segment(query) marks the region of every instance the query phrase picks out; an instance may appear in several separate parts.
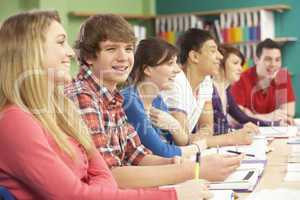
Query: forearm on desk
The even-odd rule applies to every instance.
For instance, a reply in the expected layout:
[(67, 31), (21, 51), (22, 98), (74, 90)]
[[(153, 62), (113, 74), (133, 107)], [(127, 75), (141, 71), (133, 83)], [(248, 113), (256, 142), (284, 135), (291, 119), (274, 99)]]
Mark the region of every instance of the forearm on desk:
[(207, 142), (207, 147), (211, 147), (224, 146), (233, 145), (235, 144), (234, 137), (234, 133), (227, 133), (229, 134), (225, 134), (214, 136), (205, 136), (205, 138)]
[(177, 184), (193, 178), (194, 174), (191, 170), (187, 168), (180, 164), (175, 164), (171, 165), (149, 166), (129, 166), (119, 167), (112, 169), (112, 173), (118, 184), (122, 188), (130, 188), (151, 187), (155, 187), (165, 185)]
[(173, 158), (167, 158), (158, 156), (151, 154), (149, 155), (147, 155), (140, 161), (139, 166), (147, 166), (160, 165), (164, 165), (173, 164)]

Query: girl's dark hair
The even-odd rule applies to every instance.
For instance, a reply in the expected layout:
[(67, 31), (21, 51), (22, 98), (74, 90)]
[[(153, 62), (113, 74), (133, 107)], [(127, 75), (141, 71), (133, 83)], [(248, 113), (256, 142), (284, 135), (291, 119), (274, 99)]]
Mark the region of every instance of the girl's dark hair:
[(219, 48), (220, 53), (223, 55), (223, 60), (222, 58), (221, 64), (220, 66), (224, 69), (225, 69), (225, 65), (226, 61), (231, 53), (232, 54), (233, 54), (237, 56), (241, 59), (241, 65), (244, 65), (245, 63), (245, 58), (244, 56), (239, 49), (236, 48), (228, 45), (220, 45)]
[(134, 62), (133, 68), (130, 74), (130, 83), (136, 85), (140, 82), (144, 80), (145, 76), (144, 71), (146, 67), (155, 67), (171, 60), (175, 55), (176, 57), (178, 53), (178, 49), (174, 46), (163, 40), (158, 38), (146, 38), (148, 39), (141, 40), (138, 45), (134, 56), (135, 61)]

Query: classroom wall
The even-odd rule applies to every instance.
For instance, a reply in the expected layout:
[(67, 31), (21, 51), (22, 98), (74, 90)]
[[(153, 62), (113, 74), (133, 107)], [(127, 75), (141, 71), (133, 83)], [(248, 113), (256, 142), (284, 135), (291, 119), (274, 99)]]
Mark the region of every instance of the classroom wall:
[(296, 113), (297, 117), (300, 117), (300, 61), (299, 57), (300, 53), (300, 25), (299, 21), (300, 5), (300, 1), (296, 0), (229, 0), (183, 0), (185, 1), (179, 0), (157, 0), (156, 3), (157, 14), (185, 13), (196, 11), (205, 11), (223, 9), (237, 8), (246, 7), (251, 7), (276, 4), (286, 4), (291, 6), (293, 8), (289, 11), (286, 11), (275, 15), (276, 25), (276, 36), (281, 37), (288, 36), (297, 37), (299, 41), (295, 42), (287, 43), (283, 48), (283, 65), (287, 67), (292, 74), (293, 83), (294, 89), (296, 93), (297, 98), (296, 109)]
[[(73, 45), (75, 40), (81, 24), (85, 18), (79, 17), (70, 16), (69, 13), (71, 11), (82, 11), (91, 12), (125, 14), (148, 15), (154, 15), (156, 7), (156, 0), (50, 0), (0, 0), (0, 22), (9, 16), (18, 12), (26, 10), (35, 9), (53, 9), (57, 10), (60, 14), (62, 22), (68, 34), (70, 44)], [(72, 74), (75, 75), (78, 69), (77, 64), (73, 61), (71, 69)], [(145, 22), (135, 21), (132, 23), (143, 23)], [(150, 24), (145, 24), (148, 26)]]
[(1, 4), (0, 13), (0, 21), (2, 21), (8, 16), (15, 13), (20, 11), (20, 4), (19, 0), (0, 0), (0, 6)]
[[(68, 3), (68, 11), (87, 11), (103, 13), (111, 13), (132, 14), (140, 15), (147, 14), (155, 14), (155, 0), (138, 0), (140, 1), (132, 0), (77, 0), (76, 3)], [(80, 25), (84, 18), (76, 17), (69, 16), (69, 20), (68, 29), (71, 41), (74, 41)]]
[(8, 16), (12, 15), (21, 11), (27, 10), (40, 7), (39, 6), (39, 0), (0, 0), (0, 22), (7, 18)]

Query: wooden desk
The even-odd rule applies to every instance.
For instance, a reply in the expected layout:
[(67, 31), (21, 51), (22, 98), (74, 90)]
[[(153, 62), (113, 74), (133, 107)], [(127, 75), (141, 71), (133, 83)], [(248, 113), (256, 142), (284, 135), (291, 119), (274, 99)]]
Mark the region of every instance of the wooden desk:
[[(267, 158), (268, 156), (268, 161), (266, 167), (262, 176), (259, 181), (259, 182), (254, 191), (259, 191), (263, 189), (274, 189), (280, 187), (284, 187), (296, 189), (300, 189), (300, 181), (298, 182), (284, 182), (283, 180), (286, 174), (286, 169), (288, 156), (290, 152), (290, 145), (287, 144), (287, 139), (275, 139), (271, 144), (270, 146), (274, 148), (273, 152), (268, 153)], [(239, 196), (241, 200), (246, 199), (246, 197), (251, 193), (238, 193)]]

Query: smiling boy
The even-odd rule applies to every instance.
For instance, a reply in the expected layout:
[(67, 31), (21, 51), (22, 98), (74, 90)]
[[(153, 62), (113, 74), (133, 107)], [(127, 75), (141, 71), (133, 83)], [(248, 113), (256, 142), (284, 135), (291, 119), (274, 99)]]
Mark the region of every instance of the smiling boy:
[[(104, 158), (111, 170), (120, 187), (126, 188), (139, 187), (151, 187), (179, 183), (194, 178), (195, 172), (195, 163), (190, 161), (182, 161), (178, 163), (178, 159), (170, 158), (164, 158), (154, 155), (142, 145), (138, 136), (135, 130), (128, 122), (122, 106), (123, 102), (123, 98), (120, 94), (117, 88), (117, 84), (124, 82), (128, 77), (133, 65), (134, 59), (134, 55), (135, 37), (131, 27), (123, 18), (115, 15), (97, 15), (90, 18), (82, 25), (79, 36), (75, 46), (80, 64), (80, 71), (77, 77), (70, 86), (66, 87), (65, 93), (79, 107), (81, 115), (88, 127), (98, 150)], [(240, 165), (240, 160), (232, 159), (226, 159), (227, 162), (223, 162), (224, 157), (218, 155), (204, 156), (200, 168), (201, 172), (199, 177), (210, 180), (223, 180)], [(213, 170), (218, 165), (224, 166), (217, 170)]]
[(277, 43), (270, 39), (266, 39), (257, 45), (255, 61), (256, 66), (250, 68), (242, 74), (239, 81), (235, 83), (231, 89), (232, 94), (242, 110), (250, 116), (265, 120), (279, 120), (284, 123), (292, 123), (292, 118), (295, 113), (295, 96), (290, 75), (287, 69), (282, 68), (282, 60), (280, 47)]

